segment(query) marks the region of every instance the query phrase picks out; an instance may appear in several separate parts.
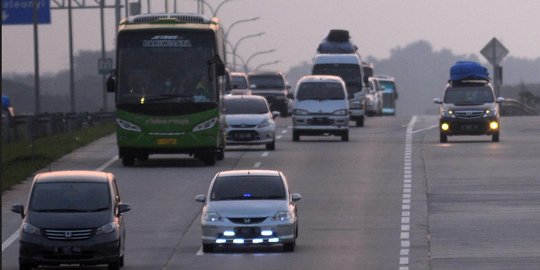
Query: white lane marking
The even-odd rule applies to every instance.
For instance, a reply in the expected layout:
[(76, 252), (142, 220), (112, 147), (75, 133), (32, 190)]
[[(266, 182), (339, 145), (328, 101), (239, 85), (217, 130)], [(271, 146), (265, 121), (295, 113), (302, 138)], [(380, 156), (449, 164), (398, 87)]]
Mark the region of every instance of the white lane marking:
[(254, 168), (259, 168), (260, 167), (262, 163), (261, 162), (257, 162), (254, 164)]
[(282, 130), (281, 133), (284, 134), (288, 131), (286, 130)]
[(275, 137), (277, 138), (275, 139), (280, 140), (282, 137), (282, 135), (279, 135)]
[[(7, 240), (2, 243), (2, 252), (10, 246), (14, 241), (18, 239), (20, 231), (20, 229), (17, 229)], [(95, 171), (102, 171), (104, 170), (112, 164), (118, 159), (118, 155), (117, 155), (113, 157), (108, 161), (102, 165), (95, 169)]]
[(423, 130), (413, 131), (413, 127), (418, 117), (413, 116), (407, 127), (406, 135), (405, 139), (404, 156), (403, 184), (402, 201), (401, 224), (400, 237), (401, 241), (401, 245), (399, 261), (399, 270), (408, 270), (409, 268), (410, 226), (411, 204), (412, 182), (412, 153), (413, 149), (412, 140), (412, 134)]
[(411, 132), (411, 134), (413, 134), (424, 131), (435, 128), (439, 127), (437, 126), (439, 125), (435, 125), (425, 128), (417, 130)]
[(264, 157), (266, 157), (270, 154), (268, 153), (270, 152), (267, 151), (263, 152), (261, 156)]
[(196, 255), (196, 256), (200, 256), (204, 255), (204, 253), (202, 249), (202, 245), (197, 252)]

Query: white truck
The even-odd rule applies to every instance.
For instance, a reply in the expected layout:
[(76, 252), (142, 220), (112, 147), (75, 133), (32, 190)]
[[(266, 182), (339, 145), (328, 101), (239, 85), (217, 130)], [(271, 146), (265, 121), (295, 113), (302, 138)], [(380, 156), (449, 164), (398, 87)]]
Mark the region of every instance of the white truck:
[(349, 99), (350, 119), (354, 121), (358, 127), (364, 126), (365, 110), (365, 93), (363, 90), (363, 86), (362, 65), (360, 57), (356, 54), (352, 53), (353, 54), (318, 54), (314, 57), (312, 71), (312, 75), (333, 75), (341, 77), (345, 81)]

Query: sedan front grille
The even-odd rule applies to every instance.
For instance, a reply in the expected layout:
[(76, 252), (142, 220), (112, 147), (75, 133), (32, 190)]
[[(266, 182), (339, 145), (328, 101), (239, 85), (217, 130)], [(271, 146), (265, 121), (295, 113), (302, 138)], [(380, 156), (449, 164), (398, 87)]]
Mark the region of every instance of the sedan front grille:
[(59, 230), (45, 229), (44, 231), (46, 238), (50, 239), (51, 240), (64, 240), (68, 241), (83, 240), (89, 239), (94, 233), (94, 230), (90, 229), (72, 230)]
[(483, 114), (485, 112), (481, 111), (454, 111), (455, 115), (457, 118), (468, 119), (480, 118)]
[(248, 218), (228, 218), (232, 223), (239, 224), (256, 224), (261, 223), (268, 218), (264, 217), (250, 217)]

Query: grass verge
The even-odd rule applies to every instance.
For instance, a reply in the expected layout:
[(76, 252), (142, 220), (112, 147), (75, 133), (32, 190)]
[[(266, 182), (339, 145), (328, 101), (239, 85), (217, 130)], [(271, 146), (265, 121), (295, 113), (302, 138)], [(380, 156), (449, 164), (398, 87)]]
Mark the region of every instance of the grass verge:
[(113, 122), (98, 124), (75, 132), (56, 135), (35, 140), (33, 150), (31, 141), (25, 141), (7, 144), (2, 144), (1, 163), (1, 189), (2, 193), (6, 190), (10, 189), (13, 185), (17, 184), (29, 177), (37, 171), (45, 167), (52, 162), (82, 146), (86, 145), (95, 140), (114, 132), (115, 126)]

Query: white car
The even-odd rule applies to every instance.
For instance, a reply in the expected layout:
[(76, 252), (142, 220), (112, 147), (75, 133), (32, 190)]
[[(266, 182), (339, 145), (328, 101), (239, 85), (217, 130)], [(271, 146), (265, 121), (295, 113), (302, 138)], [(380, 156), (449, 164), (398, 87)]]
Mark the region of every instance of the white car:
[(231, 95), (251, 95), (251, 90), (248, 85), (247, 79), (247, 75), (245, 73), (241, 72), (232, 72), (230, 73), (232, 84)]
[(270, 112), (269, 105), (264, 97), (255, 95), (233, 95), (224, 97), (225, 132), (226, 140), (226, 144), (231, 145), (265, 145), (267, 150), (275, 150), (275, 133), (276, 125), (273, 119), (281, 114), (278, 111)]
[(369, 78), (367, 91), (366, 98), (366, 114), (369, 116), (380, 115), (382, 114), (383, 104), (383, 97), (382, 95), (384, 88), (377, 88), (379, 84), (375, 82), (375, 78)]
[(217, 246), (268, 246), (281, 244), (284, 251), (290, 252), (294, 250), (298, 233), (298, 222), (296, 202), (301, 199), (301, 195), (296, 193), (290, 193), (287, 181), (282, 172), (271, 170), (235, 170), (219, 172), (215, 175), (210, 185), (207, 195), (197, 195), (194, 200), (204, 203), (201, 216), (202, 236), (202, 242), (203, 252), (213, 252)]

